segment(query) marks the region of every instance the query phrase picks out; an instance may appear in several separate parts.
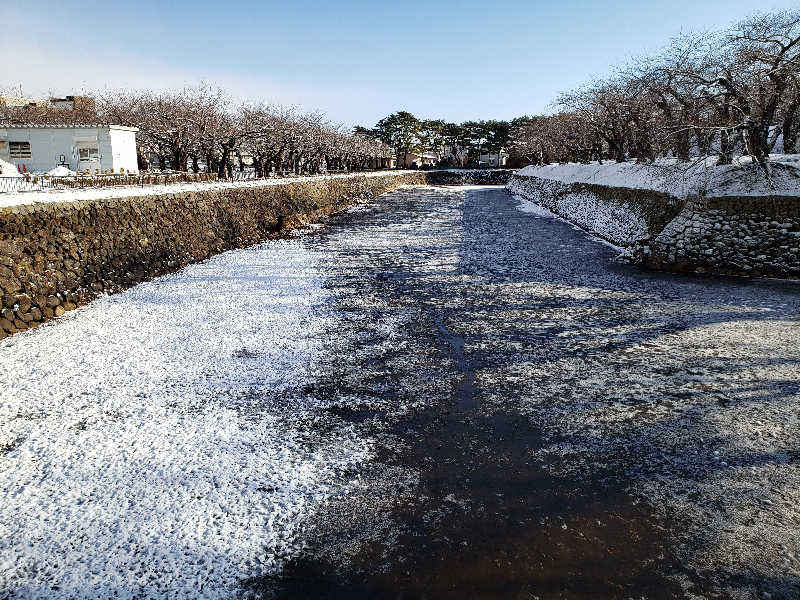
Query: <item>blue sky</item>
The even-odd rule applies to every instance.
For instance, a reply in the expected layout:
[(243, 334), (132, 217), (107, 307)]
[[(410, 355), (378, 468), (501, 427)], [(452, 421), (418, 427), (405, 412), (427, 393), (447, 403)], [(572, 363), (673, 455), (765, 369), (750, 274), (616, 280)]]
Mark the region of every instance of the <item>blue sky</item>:
[(224, 86), (238, 99), (258, 99), (322, 110), (335, 122), (370, 125), (388, 113), (405, 108), (421, 117), (455, 120), (505, 118), (544, 111), (558, 92), (609, 72), (612, 67), (639, 53), (656, 50), (678, 33), (728, 24), (754, 11), (797, 6), (799, 0), (666, 0), (661, 2), (608, 0), (597, 2), (579, 0), (480, 2), (291, 1), (235, 3), (137, 0), (133, 2), (16, 2), (1, 0), (5, 24), (0, 53), (6, 63), (0, 71), (0, 88), (21, 87), (26, 94), (63, 93), (107, 87), (178, 87), (204, 80)]

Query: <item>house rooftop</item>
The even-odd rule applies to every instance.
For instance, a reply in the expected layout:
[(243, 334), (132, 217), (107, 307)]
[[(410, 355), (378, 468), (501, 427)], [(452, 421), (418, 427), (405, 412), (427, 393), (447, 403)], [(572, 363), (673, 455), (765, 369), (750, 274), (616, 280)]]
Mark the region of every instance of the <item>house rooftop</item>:
[(106, 128), (135, 132), (139, 130), (137, 127), (132, 127), (107, 123), (85, 124), (22, 124), (18, 123), (12, 124), (4, 124), (0, 123), (0, 129), (29, 129), (33, 128), (40, 129), (77, 129)]

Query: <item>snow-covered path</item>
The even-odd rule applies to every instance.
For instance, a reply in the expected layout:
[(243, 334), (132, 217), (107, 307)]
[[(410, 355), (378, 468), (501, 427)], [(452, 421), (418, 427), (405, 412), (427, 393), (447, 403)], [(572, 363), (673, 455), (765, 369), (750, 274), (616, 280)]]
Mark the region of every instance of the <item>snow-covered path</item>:
[(40, 190), (34, 185), (28, 190), (0, 194), (0, 208), (14, 206), (44, 203), (81, 201), (104, 199), (147, 196), (188, 192), (200, 192), (212, 190), (275, 186), (332, 179), (360, 177), (377, 177), (416, 172), (392, 170), (393, 171), (371, 171), (312, 176), (280, 177), (239, 181), (219, 181), (191, 183), (150, 184), (141, 186), (133, 185), (113, 187), (48, 189)]
[(367, 444), (346, 425), (309, 429), (307, 419), (319, 419), (302, 393), (330, 314), (315, 256), (298, 241), (281, 241), (246, 250), (231, 252), (115, 296), (102, 298), (56, 321), (0, 343), (0, 590), (21, 598), (175, 597), (190, 598), (229, 597), (244, 577), (269, 574), (300, 548), (295, 533), (305, 514), (336, 488), (341, 474), (370, 456)]

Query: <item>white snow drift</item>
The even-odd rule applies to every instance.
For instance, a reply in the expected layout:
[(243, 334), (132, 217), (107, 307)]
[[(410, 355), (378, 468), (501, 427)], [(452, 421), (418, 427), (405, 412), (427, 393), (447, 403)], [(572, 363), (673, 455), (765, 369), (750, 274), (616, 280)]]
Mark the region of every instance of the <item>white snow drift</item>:
[(16, 166), (10, 163), (0, 159), (0, 176), (5, 177), (22, 177), (18, 170)]

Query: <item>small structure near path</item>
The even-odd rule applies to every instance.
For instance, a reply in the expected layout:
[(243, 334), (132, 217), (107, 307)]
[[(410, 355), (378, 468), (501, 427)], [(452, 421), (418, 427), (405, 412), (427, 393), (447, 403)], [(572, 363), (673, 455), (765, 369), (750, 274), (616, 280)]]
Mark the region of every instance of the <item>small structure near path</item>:
[(0, 159), (15, 165), (20, 172), (44, 173), (60, 166), (79, 172), (138, 172), (135, 134), (138, 128), (106, 124), (86, 125), (5, 125), (0, 128)]

